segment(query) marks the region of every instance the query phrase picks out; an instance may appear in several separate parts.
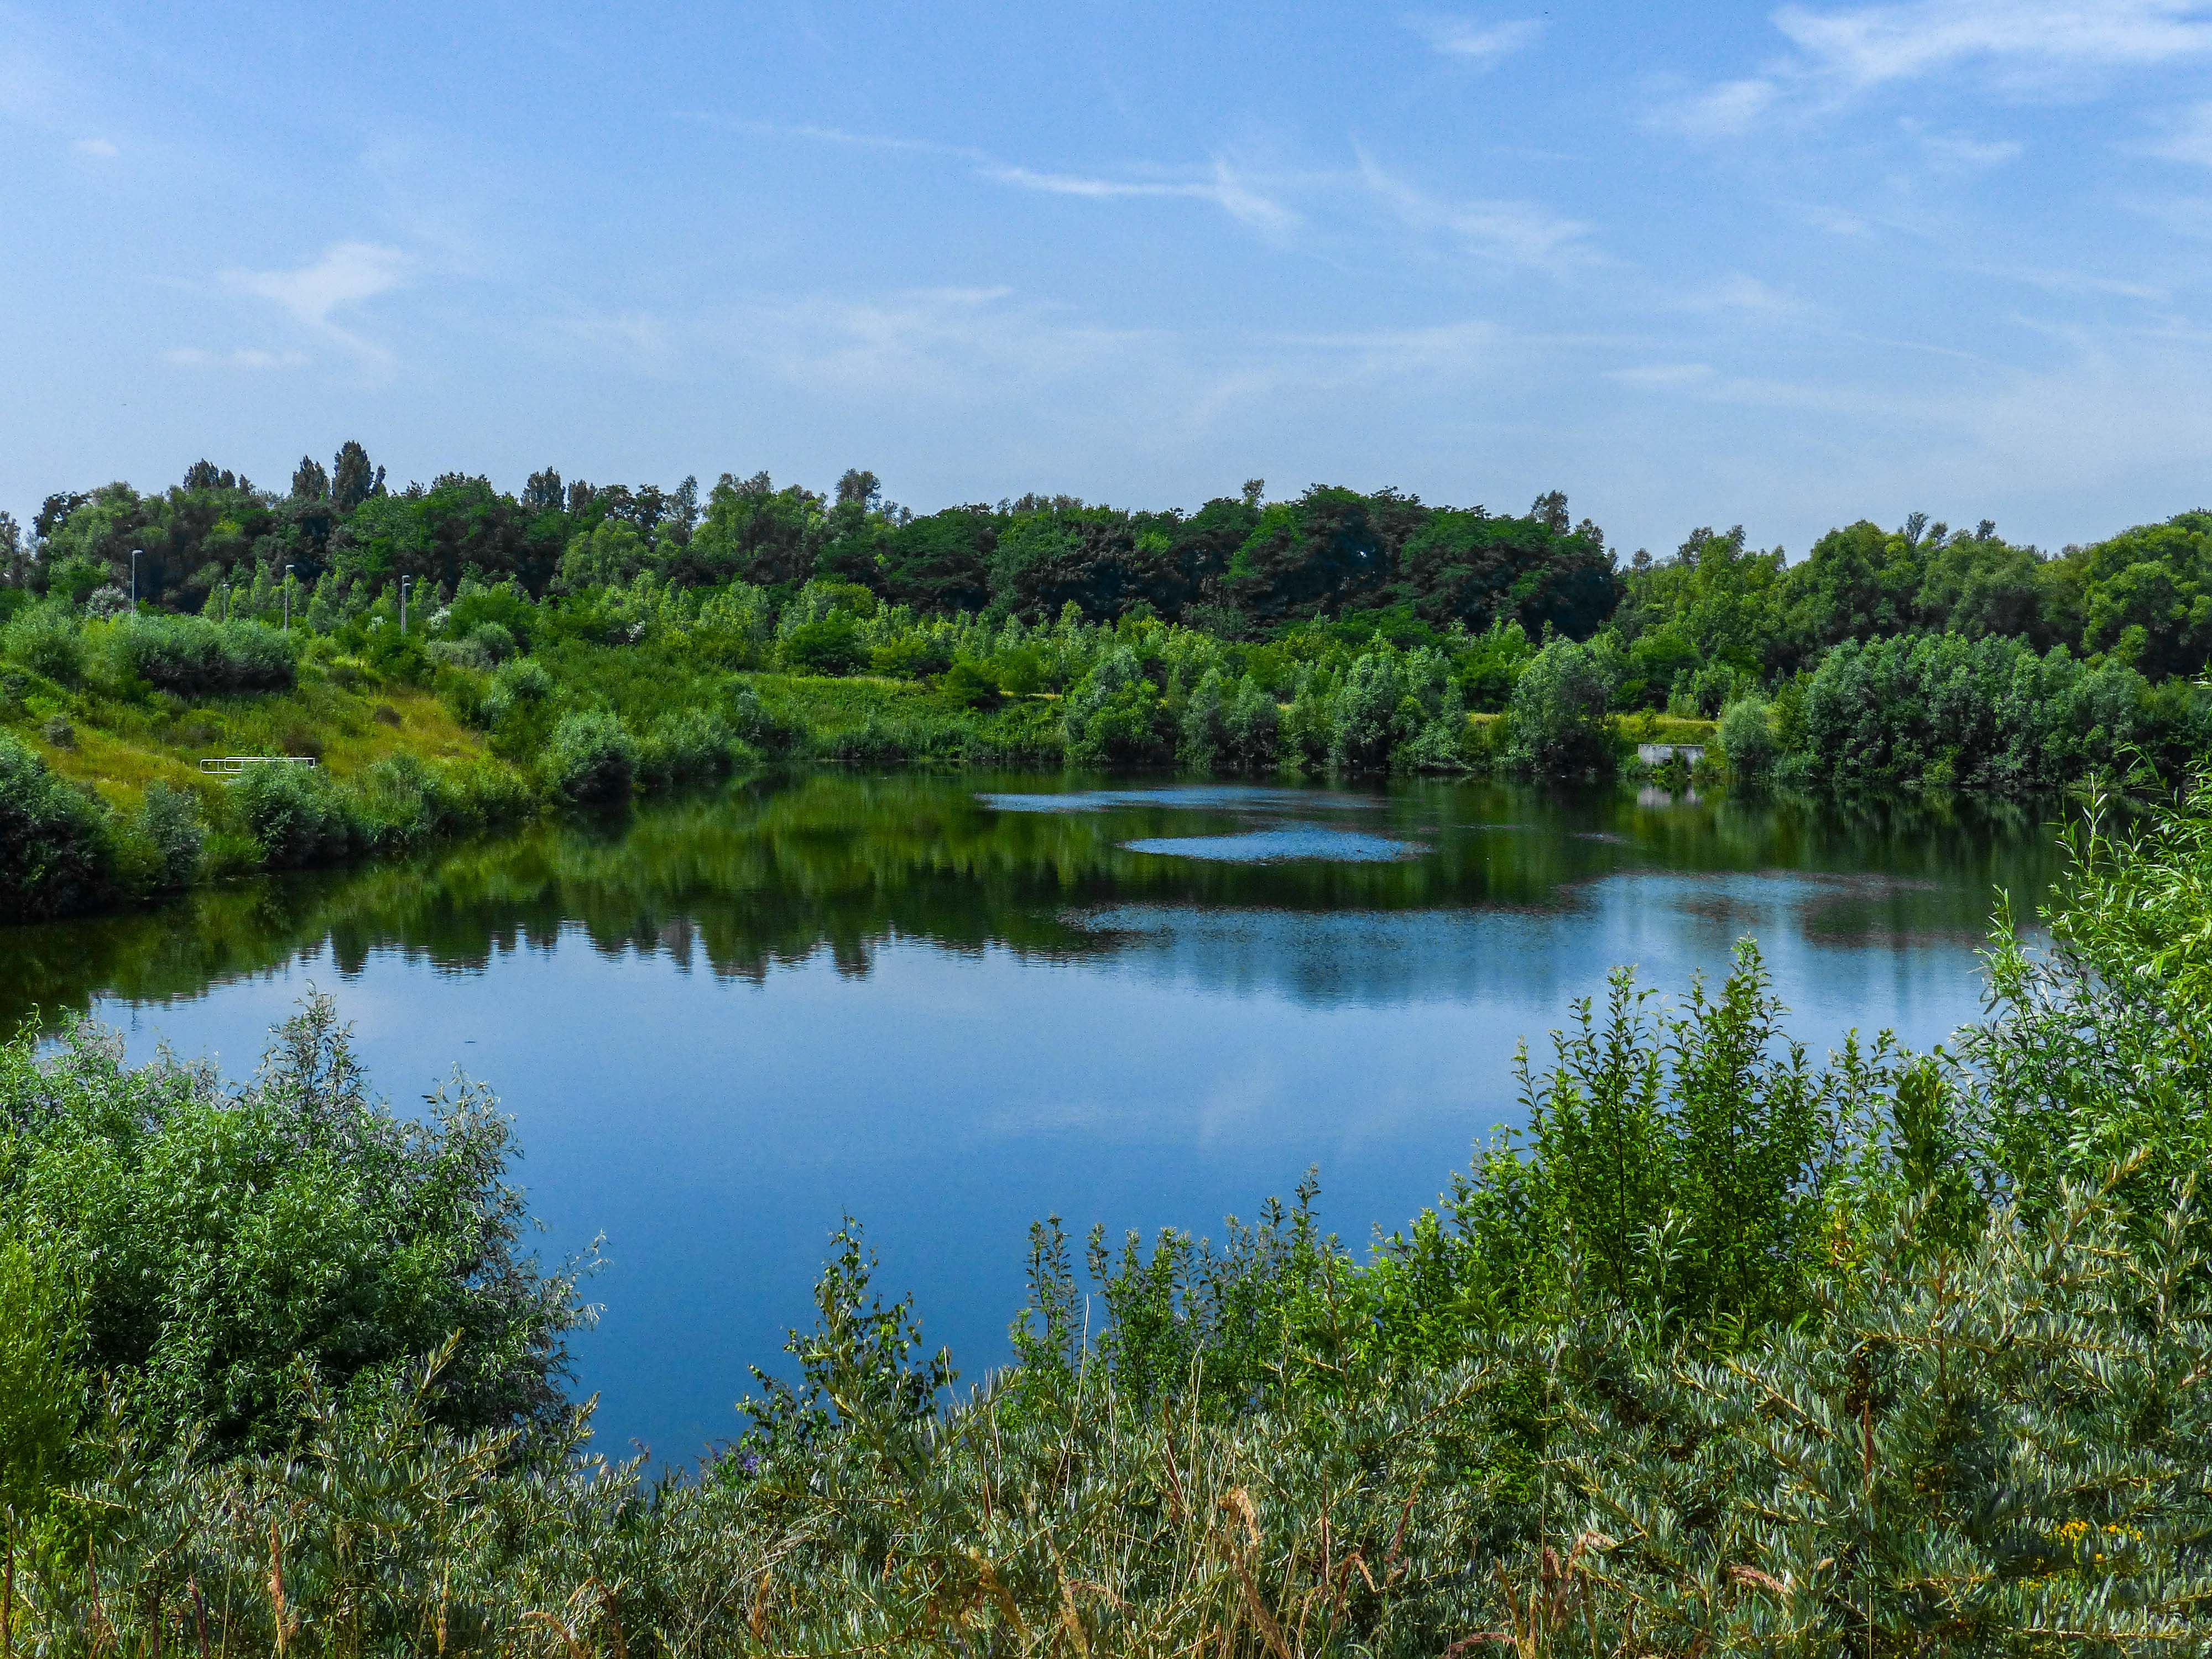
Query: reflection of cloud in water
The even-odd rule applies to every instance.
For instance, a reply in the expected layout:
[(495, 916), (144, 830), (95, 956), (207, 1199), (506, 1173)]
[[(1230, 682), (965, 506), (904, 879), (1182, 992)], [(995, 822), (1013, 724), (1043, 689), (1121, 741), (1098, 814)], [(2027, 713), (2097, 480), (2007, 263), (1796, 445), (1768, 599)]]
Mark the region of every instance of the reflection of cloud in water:
[(1134, 840), (1124, 844), (1127, 851), (1150, 854), (1231, 862), (1253, 863), (1298, 860), (1318, 860), (1350, 862), (1382, 862), (1421, 856), (1430, 849), (1421, 845), (1354, 831), (1315, 827), (1300, 827), (1208, 836), (1164, 837)]
[(1378, 1007), (1429, 1000), (1462, 1000), (1502, 993), (1516, 1001), (1534, 982), (1548, 996), (1553, 974), (1564, 965), (1547, 933), (1561, 920), (1497, 910), (1292, 912), (1281, 910), (1119, 906), (1085, 912), (1068, 919), (1119, 946), (1111, 960), (1136, 972), (1231, 996), (1284, 996), (1307, 1006)]
[(1133, 972), (1229, 996), (1281, 996), (1307, 1006), (1353, 1008), (1462, 1000), (1538, 1006), (1548, 1015), (1615, 964), (1638, 963), (1643, 983), (1679, 991), (1692, 966), (1723, 962), (1736, 939), (1757, 938), (1772, 967), (1809, 951), (1826, 963), (1821, 977), (1835, 978), (1845, 959), (1864, 972), (1868, 952), (1966, 966), (1954, 952), (1980, 937), (1986, 911), (1980, 892), (1907, 878), (1838, 877), (1776, 872), (1733, 875), (1617, 874), (1560, 885), (1557, 908), (1449, 907), (1415, 910), (1300, 910), (1121, 904), (1070, 913), (1063, 919), (1099, 943), (1103, 958)]

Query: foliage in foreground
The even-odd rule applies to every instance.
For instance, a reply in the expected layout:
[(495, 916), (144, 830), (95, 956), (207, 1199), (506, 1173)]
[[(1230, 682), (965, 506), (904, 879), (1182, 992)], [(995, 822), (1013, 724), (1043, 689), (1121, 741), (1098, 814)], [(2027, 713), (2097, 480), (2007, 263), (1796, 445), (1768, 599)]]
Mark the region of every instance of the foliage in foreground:
[[(222, 1651), (1434, 1654), (1495, 1644), (1527, 1654), (2115, 1654), (2201, 1650), (2211, 1629), (2212, 1262), (2191, 1178), (2203, 1165), (2212, 787), (2129, 834), (2093, 822), (2039, 957), (2002, 934), (1992, 955), (1992, 1012), (1950, 1057), (1850, 1048), (1820, 1067), (1781, 1040), (1755, 954), (1716, 993), (1654, 1018), (1626, 984), (1558, 1038), (1553, 1066), (1530, 1075), (1531, 1133), (1486, 1152), (1441, 1207), (1362, 1260), (1316, 1231), (1304, 1199), (1211, 1247), (1177, 1236), (1089, 1250), (1102, 1318), (1090, 1321), (1057, 1226), (1038, 1228), (1015, 1367), (957, 1400), (904, 1303), (883, 1304), (857, 1235), (841, 1237), (789, 1377), (750, 1404), (750, 1428), (691, 1481), (655, 1486), (581, 1452), (580, 1418), (454, 1423), (441, 1405), (469, 1338), (344, 1376), (313, 1358), (236, 1450), (189, 1419), (133, 1410), (137, 1372), (71, 1339), (75, 1294), (0, 1263), (0, 1330), (51, 1334), (0, 1343), (15, 1641), (38, 1652)], [(82, 1376), (81, 1429), (64, 1444), (21, 1404), (24, 1377), (52, 1393), (58, 1364)]]

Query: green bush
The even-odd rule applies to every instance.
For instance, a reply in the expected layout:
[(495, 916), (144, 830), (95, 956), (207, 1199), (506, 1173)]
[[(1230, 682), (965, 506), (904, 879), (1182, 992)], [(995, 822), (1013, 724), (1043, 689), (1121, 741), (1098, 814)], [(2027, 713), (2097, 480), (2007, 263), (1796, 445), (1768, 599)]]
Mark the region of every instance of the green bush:
[(0, 631), (0, 653), (59, 684), (73, 684), (82, 678), (87, 653), (81, 626), (67, 605), (55, 599), (20, 610)]
[(558, 797), (574, 802), (603, 801), (628, 797), (637, 763), (637, 745), (618, 718), (603, 709), (573, 712), (560, 719), (547, 745), (542, 763), (547, 786)]
[(1066, 696), (1063, 716), (1068, 757), (1077, 765), (1115, 767), (1161, 763), (1172, 753), (1172, 726), (1169, 711), (1156, 685), (1146, 677), (1135, 653), (1127, 646), (1112, 647)]
[(256, 847), (262, 864), (271, 868), (306, 867), (342, 860), (364, 841), (349, 804), (320, 767), (278, 763), (252, 766), (229, 787), (231, 811)]
[(836, 614), (799, 624), (783, 635), (778, 647), (781, 665), (796, 672), (842, 676), (859, 672), (870, 665), (869, 648), (861, 639), (856, 623), (850, 617)]
[(997, 707), (1003, 700), (1001, 691), (988, 665), (964, 659), (955, 662), (937, 681), (937, 692), (945, 702), (962, 708), (989, 708)]
[[(19, 1528), (40, 1518), (75, 1462), (77, 1430), (90, 1400), (87, 1380), (71, 1362), (82, 1345), (82, 1314), (67, 1272), (20, 1235), (0, 1241), (0, 1534), (12, 1555)], [(49, 1237), (39, 1242), (46, 1251), (52, 1249)]]
[(920, 679), (944, 672), (953, 665), (951, 648), (930, 635), (908, 631), (871, 647), (870, 665), (875, 674), (893, 678)]
[(791, 726), (779, 720), (765, 708), (755, 687), (742, 680), (732, 687), (728, 696), (726, 720), (735, 739), (763, 754), (779, 754), (790, 749), (798, 734)]
[(536, 707), (550, 699), (554, 690), (554, 680), (541, 663), (530, 657), (512, 659), (499, 665), (491, 677), (490, 685), (477, 705), (479, 722), (486, 726), (496, 725), (515, 709)]
[(464, 834), (525, 816), (532, 804), (527, 789), (510, 770), (490, 763), (476, 762), (442, 766), (404, 751), (380, 758), (362, 774), (351, 801), (363, 844), (381, 850), (402, 848), (436, 837)]
[(278, 1032), (256, 1083), (233, 1093), (203, 1073), (161, 1061), (135, 1071), (121, 1064), (119, 1045), (78, 1028), (48, 1060), (27, 1034), (0, 1047), (0, 1210), (14, 1235), (36, 1237), (82, 1276), (84, 1360), (116, 1382), (131, 1417), (165, 1437), (193, 1427), (224, 1447), (282, 1447), (293, 1430), (301, 1364), (337, 1389), (460, 1336), (433, 1406), (434, 1417), (461, 1430), (554, 1423), (562, 1412), (562, 1336), (580, 1318), (570, 1277), (543, 1274), (524, 1249), (521, 1198), (505, 1181), (510, 1130), (488, 1096), (471, 1087), (435, 1097), (426, 1121), (403, 1121), (373, 1097), (327, 998), (315, 998)]
[(181, 696), (289, 689), (296, 680), (295, 641), (286, 634), (249, 622), (220, 623), (193, 616), (131, 615), (118, 620), (108, 632), (107, 647), (119, 673)]
[(106, 814), (94, 799), (55, 777), (38, 756), (10, 735), (0, 732), (0, 918), (23, 920), (61, 915), (94, 905), (109, 894), (114, 866), (114, 844)]
[(1720, 721), (1717, 738), (1734, 778), (1751, 784), (1762, 781), (1770, 774), (1780, 752), (1766, 702), (1756, 697), (1746, 697), (1729, 706)]
[(156, 860), (156, 878), (166, 888), (189, 886), (198, 872), (205, 833), (196, 797), (157, 781), (148, 788), (134, 829), (153, 851)]
[(1388, 767), (1393, 749), (1419, 729), (1417, 721), (1401, 718), (1401, 707), (1407, 696), (1407, 687), (1395, 652), (1378, 651), (1363, 653), (1353, 660), (1329, 701), (1329, 762), (1333, 768), (1350, 771), (1374, 771)]
[(700, 781), (727, 775), (734, 764), (735, 736), (726, 721), (714, 713), (682, 709), (658, 718), (638, 748), (637, 769), (640, 780), (653, 787)]
[(1613, 762), (1613, 743), (1606, 716), (1612, 685), (1598, 652), (1590, 646), (1565, 639), (1553, 639), (1528, 660), (1515, 682), (1510, 702), (1508, 762), (1517, 769), (1534, 775), (1556, 777), (1609, 769)]

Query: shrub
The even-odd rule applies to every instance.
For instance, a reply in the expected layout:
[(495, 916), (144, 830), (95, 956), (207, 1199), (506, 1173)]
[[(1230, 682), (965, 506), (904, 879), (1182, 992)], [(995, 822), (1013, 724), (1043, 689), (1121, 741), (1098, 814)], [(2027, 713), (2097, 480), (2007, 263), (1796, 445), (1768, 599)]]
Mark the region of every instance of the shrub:
[(861, 640), (856, 623), (850, 617), (839, 613), (799, 624), (784, 635), (778, 647), (782, 665), (797, 672), (842, 676), (858, 672), (869, 665), (869, 650)]
[(1400, 718), (1400, 706), (1407, 692), (1396, 653), (1387, 651), (1365, 652), (1354, 659), (1329, 701), (1331, 765), (1347, 771), (1371, 771), (1387, 767), (1394, 746), (1411, 734), (1410, 723)]
[(282, 690), (292, 686), (296, 679), (295, 641), (287, 635), (252, 622), (220, 623), (192, 616), (133, 615), (118, 621), (108, 634), (108, 647), (118, 671), (161, 689), (183, 695)]
[(734, 736), (727, 723), (714, 713), (687, 709), (664, 714), (657, 720), (638, 748), (637, 768), (640, 779), (654, 787), (704, 781), (726, 775), (732, 768)]
[(1589, 645), (1561, 638), (1550, 641), (1528, 663), (1515, 683), (1510, 704), (1511, 732), (1507, 752), (1509, 763), (1522, 771), (1542, 776), (1562, 776), (1609, 769), (1613, 750), (1606, 717), (1611, 687), (1609, 678), (1596, 651)]
[(15, 1525), (39, 1516), (75, 1462), (75, 1435), (89, 1399), (86, 1379), (70, 1362), (82, 1345), (81, 1312), (58, 1263), (42, 1259), (23, 1238), (0, 1241), (0, 1533), (13, 1550)]
[(230, 803), (239, 822), (254, 842), (262, 863), (270, 868), (303, 867), (340, 860), (354, 848), (359, 827), (349, 805), (319, 767), (279, 763), (252, 766), (230, 786)]
[(1732, 775), (1741, 782), (1754, 783), (1765, 778), (1774, 765), (1779, 747), (1773, 732), (1768, 705), (1758, 697), (1747, 697), (1729, 705), (1720, 720), (1717, 738)]
[(433, 661), (488, 672), (514, 655), (516, 646), (514, 635), (505, 627), (495, 622), (483, 622), (467, 633), (429, 641), (424, 651)]
[(1278, 763), (1279, 710), (1273, 695), (1249, 676), (1239, 679), (1224, 712), (1224, 757), (1238, 769), (1254, 773), (1273, 770)]
[(405, 846), (431, 836), (471, 827), (471, 817), (449, 793), (438, 769), (410, 751), (402, 751), (379, 759), (364, 771), (360, 780), (356, 808), (362, 838), (369, 847), (382, 849)]
[(466, 637), (480, 634), (486, 625), (497, 628), (507, 641), (506, 654), (512, 654), (516, 641), (526, 641), (532, 636), (539, 619), (538, 609), (512, 586), (473, 587), (465, 580), (462, 590), (447, 610), (446, 627), (455, 636)]
[(753, 685), (740, 680), (731, 690), (728, 701), (727, 721), (733, 736), (740, 742), (763, 753), (778, 753), (788, 749), (796, 735), (791, 727), (768, 713)]
[(157, 878), (161, 884), (172, 888), (188, 886), (198, 871), (205, 835), (196, 798), (157, 780), (148, 787), (135, 828), (155, 854)]
[(292, 1431), (302, 1362), (331, 1386), (458, 1340), (430, 1409), (434, 1417), (462, 1430), (550, 1423), (562, 1412), (562, 1334), (580, 1318), (569, 1277), (543, 1274), (522, 1247), (522, 1199), (505, 1181), (510, 1130), (489, 1096), (470, 1085), (434, 1097), (425, 1121), (403, 1121), (370, 1095), (328, 998), (316, 997), (278, 1032), (253, 1085), (233, 1093), (203, 1072), (160, 1060), (135, 1071), (122, 1065), (120, 1044), (77, 1027), (47, 1061), (27, 1034), (0, 1046), (0, 1215), (51, 1245), (82, 1276), (87, 1359), (115, 1379), (128, 1413), (166, 1439), (206, 1431), (219, 1447), (282, 1446)]
[(1181, 718), (1178, 757), (1184, 767), (1203, 773), (1217, 769), (1227, 742), (1224, 682), (1219, 668), (1209, 667), (1188, 696)]
[(953, 665), (951, 650), (930, 635), (908, 631), (871, 647), (870, 665), (876, 674), (894, 678), (919, 679), (943, 672)]
[(967, 658), (957, 661), (939, 678), (936, 687), (939, 696), (950, 703), (963, 708), (994, 708), (1003, 700), (1000, 689), (987, 665)]
[(58, 915), (94, 904), (108, 891), (113, 866), (113, 847), (106, 816), (93, 799), (53, 776), (43, 760), (12, 736), (0, 732), (0, 916), (16, 921)]
[(82, 678), (87, 650), (79, 624), (64, 603), (51, 600), (18, 611), (0, 631), (0, 653), (36, 672), (63, 684), (74, 684)]
[(425, 654), (432, 663), (486, 672), (495, 665), (496, 659), (481, 649), (472, 639), (449, 640), (431, 640), (424, 647)]
[(546, 747), (543, 763), (547, 786), (557, 797), (574, 802), (603, 801), (628, 796), (638, 759), (635, 743), (617, 717), (602, 709), (566, 714), (557, 724)]
[(1166, 706), (1153, 682), (1145, 678), (1135, 652), (1125, 645), (1110, 647), (1066, 696), (1064, 716), (1068, 757), (1075, 764), (1094, 766), (1126, 766), (1160, 763), (1170, 753), (1171, 727)]
[(492, 676), (490, 686), (478, 705), (478, 719), (486, 726), (496, 725), (514, 708), (538, 706), (551, 696), (555, 687), (551, 676), (538, 660), (528, 657), (513, 659), (500, 665)]

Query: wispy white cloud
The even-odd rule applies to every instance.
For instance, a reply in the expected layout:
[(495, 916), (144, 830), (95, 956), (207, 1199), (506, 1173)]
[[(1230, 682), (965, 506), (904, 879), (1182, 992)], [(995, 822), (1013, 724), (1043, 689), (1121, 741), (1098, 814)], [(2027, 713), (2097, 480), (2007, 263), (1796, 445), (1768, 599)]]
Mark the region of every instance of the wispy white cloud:
[(119, 155), (118, 147), (112, 141), (105, 137), (92, 137), (77, 139), (70, 147), (76, 154), (95, 159), (113, 159)]
[(1462, 252), (1482, 258), (1528, 266), (1550, 267), (1589, 255), (1590, 226), (1534, 203), (1503, 199), (1449, 200), (1430, 194), (1389, 173), (1364, 152), (1358, 157), (1359, 176), (1367, 190), (1408, 228), (1425, 234), (1444, 235)]
[[(1834, 111), (1868, 90), (1967, 67), (1978, 70), (1984, 83), (2010, 94), (2062, 93), (2099, 83), (2118, 72), (2212, 58), (2212, 0), (1907, 0), (1891, 3), (1819, 9), (1793, 3), (1777, 9), (1771, 21), (1789, 47), (1753, 76), (1725, 81), (1662, 105), (1650, 117), (1652, 125), (1707, 141), (1741, 137), (1785, 109), (1809, 115)], [(1930, 141), (1953, 165), (1992, 166), (2017, 154), (1997, 141)]]
[(1153, 337), (1149, 331), (1112, 328), (1083, 320), (1061, 307), (1025, 300), (1003, 287), (914, 290), (860, 300), (817, 297), (743, 307), (706, 331), (799, 386), (879, 397), (892, 391), (955, 399), (994, 399), (1012, 384), (1055, 381), (1118, 361), (1133, 346)]
[(1038, 171), (1025, 167), (995, 164), (981, 168), (981, 177), (1023, 189), (1096, 200), (1140, 198), (1180, 198), (1212, 204), (1240, 222), (1255, 228), (1279, 233), (1297, 226), (1300, 216), (1264, 192), (1224, 161), (1217, 158), (1209, 178), (1185, 180), (1106, 178)]
[(562, 312), (528, 332), (529, 343), (539, 348), (566, 352), (577, 346), (595, 349), (623, 367), (663, 377), (673, 373), (682, 359), (678, 346), (680, 330), (659, 313), (635, 309), (605, 313), (579, 307)]
[(1777, 289), (1761, 280), (1742, 273), (1733, 273), (1691, 294), (1682, 301), (1684, 309), (1696, 312), (1723, 313), (1778, 318), (1802, 314), (1807, 308), (1803, 302)]
[(2043, 83), (2091, 71), (2149, 66), (2212, 55), (2212, 9), (2198, 0), (1911, 0), (1910, 3), (1861, 6), (1820, 11), (1793, 3), (1775, 13), (1774, 22), (1813, 69), (1861, 87), (1923, 76), (1970, 62), (1980, 62), (2015, 80)]
[(2071, 271), (2018, 267), (1988, 267), (1985, 273), (2055, 294), (2094, 295), (2154, 302), (2167, 301), (2172, 290), (2160, 285)]
[(1865, 217), (1844, 210), (1825, 204), (1812, 204), (1802, 209), (1805, 219), (1817, 228), (1832, 235), (1856, 238), (1871, 234), (1873, 227)]
[(987, 153), (970, 146), (893, 136), (858, 132), (823, 125), (777, 123), (725, 116), (709, 112), (678, 112), (676, 119), (761, 137), (884, 152), (939, 156), (983, 163), (992, 161)]
[(1926, 131), (1917, 123), (1907, 120), (1904, 129), (1917, 140), (1924, 153), (1941, 170), (1954, 173), (1978, 173), (2008, 163), (2025, 154), (2026, 145), (2018, 140), (1979, 140), (1961, 134)]
[(390, 352), (333, 320), (336, 315), (397, 289), (408, 277), (409, 260), (399, 250), (374, 243), (345, 242), (332, 245), (318, 261), (295, 269), (268, 271), (231, 270), (222, 275), (233, 289), (273, 302), (299, 323), (341, 344), (373, 366), (388, 365)]
[(1755, 127), (1781, 100), (1783, 91), (1776, 81), (1762, 76), (1726, 81), (1685, 98), (1664, 104), (1652, 112), (1649, 124), (1698, 140), (1714, 140), (1739, 137)]
[(1092, 200), (1181, 199), (1210, 204), (1249, 228), (1279, 234), (1299, 224), (1299, 216), (1223, 158), (1217, 156), (1200, 176), (1113, 176), (1077, 173), (1008, 162), (972, 146), (853, 131), (832, 126), (769, 123), (688, 112), (680, 118), (763, 137), (863, 150), (954, 160), (972, 165), (978, 178), (1020, 189)]
[(181, 347), (163, 352), (163, 360), (174, 366), (198, 368), (256, 371), (289, 368), (305, 366), (308, 361), (305, 355), (295, 351), (276, 352), (254, 348), (241, 348), (222, 353), (193, 347)]
[(2141, 153), (2161, 159), (2212, 167), (2212, 101), (2202, 102), (2168, 116), (2162, 124), (2163, 131), (2158, 139), (2141, 147)]
[(1607, 372), (1606, 379), (1637, 390), (1670, 391), (1705, 385), (1713, 379), (1715, 372), (1710, 364), (1700, 362), (1644, 364)]
[(1517, 20), (1486, 23), (1459, 17), (1416, 13), (1403, 19), (1407, 26), (1426, 40), (1437, 54), (1486, 69), (1533, 46), (1542, 35), (1544, 26), (1540, 20)]
[(398, 287), (404, 278), (407, 260), (398, 250), (374, 244), (347, 242), (332, 245), (318, 261), (291, 270), (268, 271), (234, 270), (225, 278), (238, 289), (272, 301), (299, 320), (315, 326), (328, 326), (333, 312), (378, 296)]

